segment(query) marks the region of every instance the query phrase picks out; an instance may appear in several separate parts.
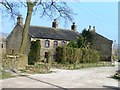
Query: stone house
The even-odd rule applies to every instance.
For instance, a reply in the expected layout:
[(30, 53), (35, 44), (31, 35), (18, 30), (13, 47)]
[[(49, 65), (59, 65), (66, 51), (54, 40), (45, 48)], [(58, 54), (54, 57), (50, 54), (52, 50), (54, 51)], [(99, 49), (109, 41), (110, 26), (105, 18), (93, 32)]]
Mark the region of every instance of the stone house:
[[(76, 40), (79, 34), (79, 33), (76, 32), (76, 27), (74, 22), (72, 26), (71, 25), (71, 30), (59, 29), (58, 27), (58, 23), (56, 19), (55, 19), (53, 23), (52, 22), (52, 27), (47, 27), (35, 26), (31, 26), (29, 27), (28, 40), (27, 47), (25, 53), (26, 54), (28, 54), (30, 46), (30, 41), (33, 41), (40, 40), (41, 48), (40, 52), (41, 54), (41, 59), (44, 59), (48, 51), (51, 51), (51, 55), (54, 56), (55, 48), (58, 46), (64, 45), (68, 43), (68, 42), (72, 40)], [(17, 19), (17, 24), (9, 35), (6, 40), (6, 52), (10, 54), (13, 53), (18, 53), (18, 49), (19, 49), (22, 37), (23, 25), (22, 21), (22, 17), (20, 15)]]
[[(41, 55), (40, 55), (42, 60), (43, 59), (44, 59), (48, 51), (51, 51), (51, 55), (54, 56), (55, 50), (56, 47), (59, 46), (64, 45), (68, 43), (70, 42), (68, 41), (72, 41), (77, 39), (79, 34), (81, 34), (76, 31), (76, 26), (74, 22), (72, 26), (71, 24), (71, 30), (62, 29), (58, 28), (58, 23), (56, 19), (55, 19), (52, 24), (52, 27), (47, 27), (35, 26), (31, 26), (29, 27), (28, 40), (27, 47), (25, 53), (26, 54), (28, 54), (29, 53), (30, 43), (32, 41), (40, 40), (41, 48), (41, 52), (40, 50)], [(17, 53), (20, 46), (21, 41), (22, 37), (23, 26), (22, 19), (21, 15), (20, 14), (17, 19), (17, 23), (13, 30), (12, 31), (9, 35), (6, 40), (6, 52), (9, 53)], [(101, 52), (101, 56), (102, 58), (100, 59), (104, 60), (103, 59), (107, 60), (111, 60), (112, 45), (112, 41), (104, 37), (99, 34), (98, 34), (95, 32), (94, 34), (95, 38), (94, 36), (95, 42), (93, 48), (96, 49)], [(95, 29), (94, 27), (93, 30), (91, 31), (95, 31), (94, 29)]]
[(94, 38), (93, 43), (91, 47), (91, 48), (96, 50), (100, 52), (100, 60), (103, 60), (108, 61), (112, 60), (112, 56), (111, 58), (112, 54), (112, 47), (113, 41), (108, 39), (105, 37), (97, 33), (96, 32), (95, 26), (94, 25), (92, 30), (90, 25), (88, 30), (92, 31), (93, 33), (93, 40)]

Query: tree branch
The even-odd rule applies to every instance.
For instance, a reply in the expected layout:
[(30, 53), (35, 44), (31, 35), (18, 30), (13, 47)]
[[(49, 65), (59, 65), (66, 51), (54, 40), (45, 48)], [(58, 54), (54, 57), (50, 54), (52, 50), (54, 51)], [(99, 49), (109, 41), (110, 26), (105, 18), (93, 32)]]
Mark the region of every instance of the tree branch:
[(2, 2), (0, 2), (0, 4), (1, 4), (7, 8), (8, 10), (9, 8), (6, 3)]
[(34, 6), (38, 3), (39, 0), (36, 0), (33, 2)]
[(27, 5), (26, 5), (20, 0), (19, 0), (21, 4), (25, 7), (27, 7)]

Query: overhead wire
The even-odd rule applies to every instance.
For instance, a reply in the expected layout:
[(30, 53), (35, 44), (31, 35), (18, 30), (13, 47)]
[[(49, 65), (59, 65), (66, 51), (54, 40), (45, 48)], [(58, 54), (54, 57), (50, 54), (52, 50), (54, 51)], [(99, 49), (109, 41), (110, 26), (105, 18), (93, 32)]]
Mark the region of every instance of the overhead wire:
[[(117, 25), (117, 22), (112, 22), (113, 20), (111, 20), (109, 19), (109, 21), (108, 21), (108, 18), (101, 14), (99, 14), (95, 11), (93, 9), (89, 8), (88, 7), (86, 8), (86, 7), (82, 7), (83, 5), (80, 6), (80, 4), (79, 4), (79, 7), (78, 4), (76, 4), (77, 7), (79, 10), (82, 10), (83, 13), (90, 15), (93, 17), (94, 16), (94, 19), (96, 19), (97, 21), (102, 21), (102, 23), (116, 24)], [(108, 16), (109, 17), (109, 16)], [(107, 19), (106, 18), (107, 18)], [(107, 20), (107, 21), (106, 21)]]

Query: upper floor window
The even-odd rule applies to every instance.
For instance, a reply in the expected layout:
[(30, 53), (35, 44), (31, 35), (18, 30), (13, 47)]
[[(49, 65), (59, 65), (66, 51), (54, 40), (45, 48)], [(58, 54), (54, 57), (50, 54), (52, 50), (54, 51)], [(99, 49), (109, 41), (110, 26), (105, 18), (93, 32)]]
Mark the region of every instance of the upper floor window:
[(66, 44), (66, 41), (62, 41), (62, 45)]
[(58, 46), (58, 41), (54, 41), (54, 45), (55, 47)]
[(50, 47), (50, 41), (49, 40), (45, 40), (45, 47), (48, 48)]

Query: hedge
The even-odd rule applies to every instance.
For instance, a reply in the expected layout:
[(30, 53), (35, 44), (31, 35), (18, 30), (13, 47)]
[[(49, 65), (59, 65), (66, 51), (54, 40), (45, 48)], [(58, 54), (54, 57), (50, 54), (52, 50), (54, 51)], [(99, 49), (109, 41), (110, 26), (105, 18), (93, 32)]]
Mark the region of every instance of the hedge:
[(59, 63), (71, 63), (69, 64), (78, 63), (91, 63), (98, 62), (100, 57), (99, 52), (95, 50), (84, 48), (74, 48), (63, 46), (65, 47), (57, 47), (56, 50), (56, 60), (55, 61)]

